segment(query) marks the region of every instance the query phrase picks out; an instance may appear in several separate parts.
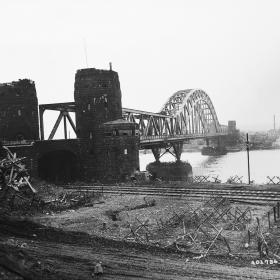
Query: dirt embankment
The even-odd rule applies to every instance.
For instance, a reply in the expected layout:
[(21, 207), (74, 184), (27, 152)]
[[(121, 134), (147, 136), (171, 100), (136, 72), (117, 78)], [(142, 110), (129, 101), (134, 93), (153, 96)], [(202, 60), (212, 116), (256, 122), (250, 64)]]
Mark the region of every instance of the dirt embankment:
[[(199, 255), (188, 252), (179, 252), (173, 243), (173, 237), (181, 234), (184, 229), (180, 223), (172, 228), (171, 238), (164, 240), (164, 246), (159, 247), (152, 243), (136, 242), (127, 242), (126, 236), (133, 230), (143, 223), (148, 226), (153, 236), (158, 237), (159, 222), (165, 223), (177, 215), (191, 209), (201, 209), (208, 198), (197, 200), (166, 197), (147, 197), (139, 195), (110, 195), (104, 196), (93, 194), (83, 201), (83, 194), (69, 192), (62, 189), (46, 189), (40, 193), (45, 200), (47, 196), (54, 203), (52, 207), (48, 206), (42, 211), (32, 212), (32, 216), (24, 219), (5, 216), (0, 217), (0, 279), (91, 279), (94, 265), (101, 260), (104, 267), (104, 274), (101, 279), (278, 279), (278, 264), (254, 265), (250, 262), (258, 257), (255, 243), (248, 249), (244, 249), (242, 236), (248, 232), (234, 231), (226, 228), (223, 233), (230, 240), (230, 246), (234, 249), (232, 254), (211, 254), (204, 258), (195, 258)], [(267, 210), (266, 206), (250, 206), (253, 220), (258, 216), (262, 216)], [(244, 211), (249, 205), (229, 205), (235, 210)], [(223, 226), (218, 222), (215, 226)]]
[[(75, 231), (81, 231), (92, 235), (105, 237), (109, 239), (120, 240), (132, 240), (139, 243), (158, 244), (162, 247), (166, 247), (175, 242), (177, 238), (187, 233), (195, 235), (195, 226), (198, 219), (195, 213), (204, 212), (200, 215), (202, 218), (201, 223), (205, 220), (202, 216), (213, 213), (211, 224), (205, 223), (201, 228), (209, 233), (208, 241), (212, 240), (215, 236), (216, 232), (213, 227), (219, 229), (223, 228), (223, 234), (227, 239), (230, 246), (232, 254), (242, 254), (246, 255), (251, 252), (252, 258), (258, 255), (257, 246), (252, 240), (250, 248), (244, 250), (244, 246), (247, 240), (246, 220), (241, 218), (250, 218), (254, 228), (256, 216), (261, 216), (267, 211), (268, 207), (256, 205), (250, 205), (250, 212), (248, 212), (248, 205), (233, 204), (229, 204), (222, 208), (215, 209), (210, 207), (205, 206), (209, 198), (198, 200), (187, 199), (183, 198), (161, 197), (147, 197), (140, 195), (106, 195), (100, 200), (95, 202), (92, 207), (81, 208), (74, 210), (69, 210), (48, 215), (39, 215), (32, 217), (33, 221), (49, 226), (66, 230)], [(228, 251), (224, 243), (220, 250), (213, 248), (214, 254), (226, 254)], [(203, 232), (199, 232), (199, 243), (208, 236), (202, 236)], [(201, 251), (201, 246), (194, 251), (200, 255)], [(187, 245), (187, 251), (192, 251)], [(228, 215), (222, 216), (223, 213)]]
[(104, 274), (100, 279), (198, 279), (278, 279), (278, 271), (270, 270), (262, 268), (248, 267), (244, 261), (243, 266), (233, 258), (225, 261), (229, 264), (223, 264), (226, 259), (222, 258), (185, 261), (190, 256), (177, 253), (171, 249), (167, 250), (136, 244), (132, 245), (124, 242), (111, 241), (103, 238), (93, 237), (85, 233), (69, 232), (46, 227), (29, 222), (16, 220), (2, 217), (0, 221), (1, 232), (0, 237), (0, 265), (6, 269), (17, 273), (28, 279), (91, 279), (93, 268), (97, 261), (101, 260), (104, 268)]

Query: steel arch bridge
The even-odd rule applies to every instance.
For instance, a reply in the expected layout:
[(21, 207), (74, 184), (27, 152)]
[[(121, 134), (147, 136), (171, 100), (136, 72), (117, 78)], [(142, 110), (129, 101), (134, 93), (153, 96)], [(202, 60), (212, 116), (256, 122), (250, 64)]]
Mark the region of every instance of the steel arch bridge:
[(151, 146), (162, 143), (174, 143), (182, 142), (185, 140), (201, 138), (208, 138), (220, 136), (224, 136), (228, 134), (228, 127), (220, 124), (218, 120), (216, 112), (212, 102), (208, 95), (202, 89), (188, 89), (176, 92), (166, 102), (159, 113), (154, 113), (148, 112), (125, 108), (123, 108), (123, 115), (124, 119), (137, 123), (139, 125), (140, 137), (140, 143), (142, 147)]
[[(158, 149), (163, 148), (168, 149), (172, 148), (177, 159), (182, 151), (182, 146), (183, 142), (191, 139), (206, 138), (218, 138), (228, 134), (228, 127), (220, 124), (218, 120), (216, 112), (211, 100), (207, 94), (202, 89), (190, 89), (179, 91), (173, 94), (164, 105), (159, 113), (148, 112), (134, 109), (122, 108), (122, 115), (124, 119), (138, 124), (140, 135), (140, 149), (152, 149), (154, 154), (158, 154)], [(67, 135), (66, 120), (68, 119), (72, 128), (76, 133), (76, 128), (74, 122), (71, 118), (69, 112), (76, 112), (76, 106), (75, 102), (65, 102), (67, 103), (45, 104), (39, 105), (40, 117), (40, 121), (41, 137), (44, 141), (44, 128), (43, 115), (45, 110), (50, 110), (61, 111), (48, 139), (52, 140), (63, 117), (64, 120), (64, 129), (65, 139), (67, 139)]]

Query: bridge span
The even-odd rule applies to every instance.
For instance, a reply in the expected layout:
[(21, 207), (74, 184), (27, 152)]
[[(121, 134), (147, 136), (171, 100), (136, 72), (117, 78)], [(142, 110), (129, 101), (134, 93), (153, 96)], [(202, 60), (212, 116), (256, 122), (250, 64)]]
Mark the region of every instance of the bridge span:
[[(188, 89), (179, 91), (173, 94), (164, 105), (159, 113), (150, 112), (134, 109), (122, 108), (122, 116), (124, 120), (138, 124), (140, 139), (140, 146), (142, 149), (149, 148), (160, 144), (182, 142), (193, 139), (210, 138), (228, 135), (228, 126), (220, 124), (218, 120), (217, 115), (211, 100), (207, 94), (202, 90), (198, 89)], [(39, 105), (40, 111), (40, 119), (42, 140), (44, 140), (44, 124), (43, 115), (44, 111), (49, 110), (59, 111), (60, 113), (48, 139), (49, 140), (53, 139), (59, 125), (63, 118), (67, 118), (71, 126), (76, 133), (77, 129), (74, 123), (68, 112), (76, 112), (76, 107), (75, 102), (60, 103), (46, 104)], [(67, 139), (67, 133), (63, 136)]]
[[(215, 138), (220, 139), (227, 136), (229, 132), (228, 127), (220, 124), (213, 104), (206, 92), (200, 89), (190, 89), (178, 91), (172, 95), (163, 105), (159, 112), (150, 112), (122, 107), (120, 85), (117, 71), (90, 68), (77, 70), (75, 78), (74, 102), (67, 102), (38, 105), (35, 83), (29, 80), (20, 80), (12, 83), (0, 84), (0, 140), (6, 143), (19, 154), (29, 157), (28, 167), (33, 171), (32, 173), (46, 179), (60, 179), (91, 178), (98, 179), (106, 177), (110, 177), (119, 179), (133, 173), (139, 166), (139, 149), (151, 149), (157, 162), (162, 155), (160, 151), (169, 152), (179, 160), (182, 152), (183, 143), (192, 139), (203, 138), (207, 140)], [(59, 112), (49, 136), (45, 139), (44, 113), (49, 110)], [(64, 129), (64, 139), (54, 139), (61, 122)], [(76, 135), (75, 139), (68, 139), (68, 125), (72, 128)], [(75, 120), (70, 116), (75, 112)], [(66, 160), (61, 162), (62, 155)], [(61, 169), (59, 176), (56, 171)]]
[(163, 106), (160, 113), (155, 113), (132, 109), (124, 108), (122, 110), (124, 119), (138, 124), (140, 135), (140, 143), (142, 148), (149, 147), (163, 143), (174, 143), (181, 142), (192, 139), (206, 138), (210, 138), (228, 135), (228, 127), (219, 123), (214, 107), (210, 98), (203, 90), (197, 89), (180, 90), (173, 94)]

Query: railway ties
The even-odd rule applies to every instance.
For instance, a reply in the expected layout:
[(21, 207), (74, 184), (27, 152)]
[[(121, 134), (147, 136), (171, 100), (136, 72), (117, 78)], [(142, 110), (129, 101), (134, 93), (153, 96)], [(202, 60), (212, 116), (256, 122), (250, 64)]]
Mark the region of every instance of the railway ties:
[(222, 189), (196, 188), (184, 188), (162, 187), (145, 186), (141, 187), (137, 186), (82, 186), (78, 187), (70, 186), (64, 187), (69, 190), (90, 191), (101, 192), (105, 194), (117, 194), (140, 195), (163, 196), (183, 198), (196, 198), (198, 199), (216, 196), (220, 196), (226, 198), (234, 200), (246, 201), (275, 202), (280, 201), (280, 192), (274, 191), (268, 191), (246, 190)]
[(193, 191), (200, 192), (198, 191), (209, 192), (215, 192), (219, 193), (224, 192), (231, 192), (238, 193), (243, 194), (241, 193), (248, 194), (271, 194), (271, 195), (279, 193), (280, 195), (280, 192), (274, 191), (252, 190), (242, 190), (238, 189), (238, 190), (232, 188), (232, 189), (211, 188), (191, 187), (185, 188), (187, 187), (179, 187), (181, 188), (175, 187), (156, 187), (147, 185), (141, 186), (137, 186), (133, 185), (129, 186), (119, 186), (106, 185), (102, 186), (61, 186), (67, 189), (79, 190), (82, 189), (95, 190), (99, 190), (103, 189), (104, 191), (107, 190), (135, 190), (139, 191), (148, 190), (152, 190), (164, 192), (180, 192)]

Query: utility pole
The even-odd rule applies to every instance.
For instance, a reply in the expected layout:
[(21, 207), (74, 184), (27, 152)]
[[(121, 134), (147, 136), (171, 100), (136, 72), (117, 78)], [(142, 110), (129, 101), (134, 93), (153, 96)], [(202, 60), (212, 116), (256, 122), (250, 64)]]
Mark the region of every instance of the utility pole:
[(247, 155), (248, 171), (248, 184), (250, 185), (251, 182), (250, 177), (250, 165), (249, 150), (249, 143), (248, 132), (246, 135), (246, 143)]

